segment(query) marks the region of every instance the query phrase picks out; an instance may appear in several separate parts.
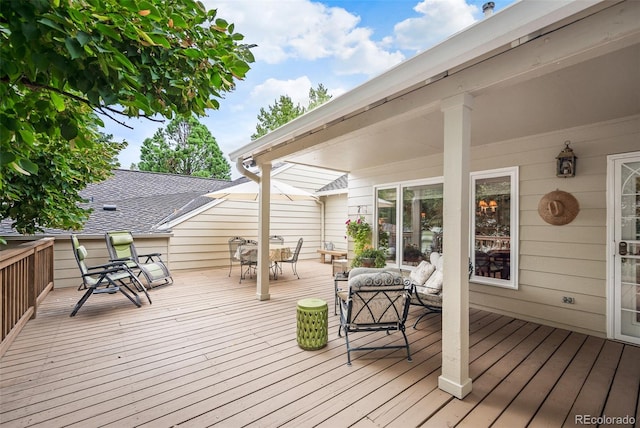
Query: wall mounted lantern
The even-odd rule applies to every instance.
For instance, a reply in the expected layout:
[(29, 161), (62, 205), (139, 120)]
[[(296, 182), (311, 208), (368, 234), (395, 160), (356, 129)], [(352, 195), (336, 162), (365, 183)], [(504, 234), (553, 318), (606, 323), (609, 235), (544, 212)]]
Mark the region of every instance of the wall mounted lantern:
[(556, 173), (557, 177), (574, 177), (576, 173), (576, 162), (577, 158), (574, 153), (572, 149), (569, 147), (570, 141), (566, 140), (565, 143), (565, 148), (560, 152), (556, 158), (557, 162)]

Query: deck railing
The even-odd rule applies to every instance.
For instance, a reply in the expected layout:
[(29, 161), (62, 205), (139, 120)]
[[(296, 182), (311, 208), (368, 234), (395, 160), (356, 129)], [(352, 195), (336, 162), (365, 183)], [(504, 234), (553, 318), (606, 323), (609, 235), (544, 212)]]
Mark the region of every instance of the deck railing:
[(0, 251), (0, 331), (1, 335), (0, 348), (0, 356), (3, 355), (29, 319), (35, 318), (39, 304), (53, 287), (54, 238), (44, 238), (39, 240), (22, 244), (14, 248)]

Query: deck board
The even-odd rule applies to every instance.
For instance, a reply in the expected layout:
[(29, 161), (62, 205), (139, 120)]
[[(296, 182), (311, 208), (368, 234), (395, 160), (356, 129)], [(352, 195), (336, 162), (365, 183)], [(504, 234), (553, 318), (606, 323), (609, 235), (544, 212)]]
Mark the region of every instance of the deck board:
[[(254, 278), (239, 283), (236, 276), (227, 277), (228, 269), (198, 270), (175, 273), (175, 284), (150, 290), (153, 304), (144, 301), (138, 309), (121, 295), (92, 296), (73, 319), (68, 315), (82, 293), (73, 289), (54, 289), (38, 311), (38, 318), (30, 321), (0, 361), (0, 420), (2, 427), (84, 427), (257, 426), (396, 427), (419, 426), (553, 426), (572, 425), (575, 413), (594, 408), (607, 415), (638, 414), (640, 385), (639, 348), (474, 309), (470, 310), (470, 370), (474, 391), (461, 401), (437, 389), (441, 360), (441, 316), (434, 313), (422, 319), (415, 330), (412, 326), (422, 308), (412, 307), (407, 331), (413, 362), (407, 361), (405, 350), (353, 351), (353, 366), (347, 366), (344, 338), (337, 337), (339, 318), (329, 311), (329, 342), (319, 351), (303, 351), (296, 343), (296, 302), (304, 297), (320, 297), (333, 305), (331, 266), (304, 260), (299, 265), (300, 281), (288, 272), (271, 284), (269, 301), (257, 300)], [(355, 344), (398, 342), (402, 335), (366, 332), (352, 335)]]

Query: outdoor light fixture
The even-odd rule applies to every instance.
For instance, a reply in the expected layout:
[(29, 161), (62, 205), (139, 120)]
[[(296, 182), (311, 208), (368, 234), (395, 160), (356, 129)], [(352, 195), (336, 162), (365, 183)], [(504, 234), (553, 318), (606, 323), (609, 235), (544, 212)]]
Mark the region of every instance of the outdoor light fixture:
[(245, 168), (255, 167), (256, 165), (256, 161), (251, 157), (243, 160), (243, 162), (242, 162)]
[(576, 162), (577, 158), (574, 153), (572, 149), (569, 147), (570, 141), (566, 140), (565, 143), (565, 148), (560, 152), (556, 158), (557, 162), (556, 173), (557, 177), (574, 177), (576, 173)]

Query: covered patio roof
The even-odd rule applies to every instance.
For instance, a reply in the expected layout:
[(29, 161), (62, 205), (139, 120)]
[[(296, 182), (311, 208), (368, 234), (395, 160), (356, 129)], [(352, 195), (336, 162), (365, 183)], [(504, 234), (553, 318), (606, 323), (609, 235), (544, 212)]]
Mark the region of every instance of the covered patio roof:
[[(233, 160), (253, 159), (257, 163), (284, 161), (340, 170), (346, 172), (443, 152), (443, 114), (440, 108), (443, 99), (460, 94), (469, 94), (475, 97), (471, 122), (471, 145), (477, 146), (636, 114), (640, 111), (638, 61), (640, 57), (638, 21), (640, 14), (637, 2), (574, 1), (570, 2), (519, 2), (459, 33), (438, 45), (230, 154)], [(383, 150), (393, 143), (393, 150)]]

